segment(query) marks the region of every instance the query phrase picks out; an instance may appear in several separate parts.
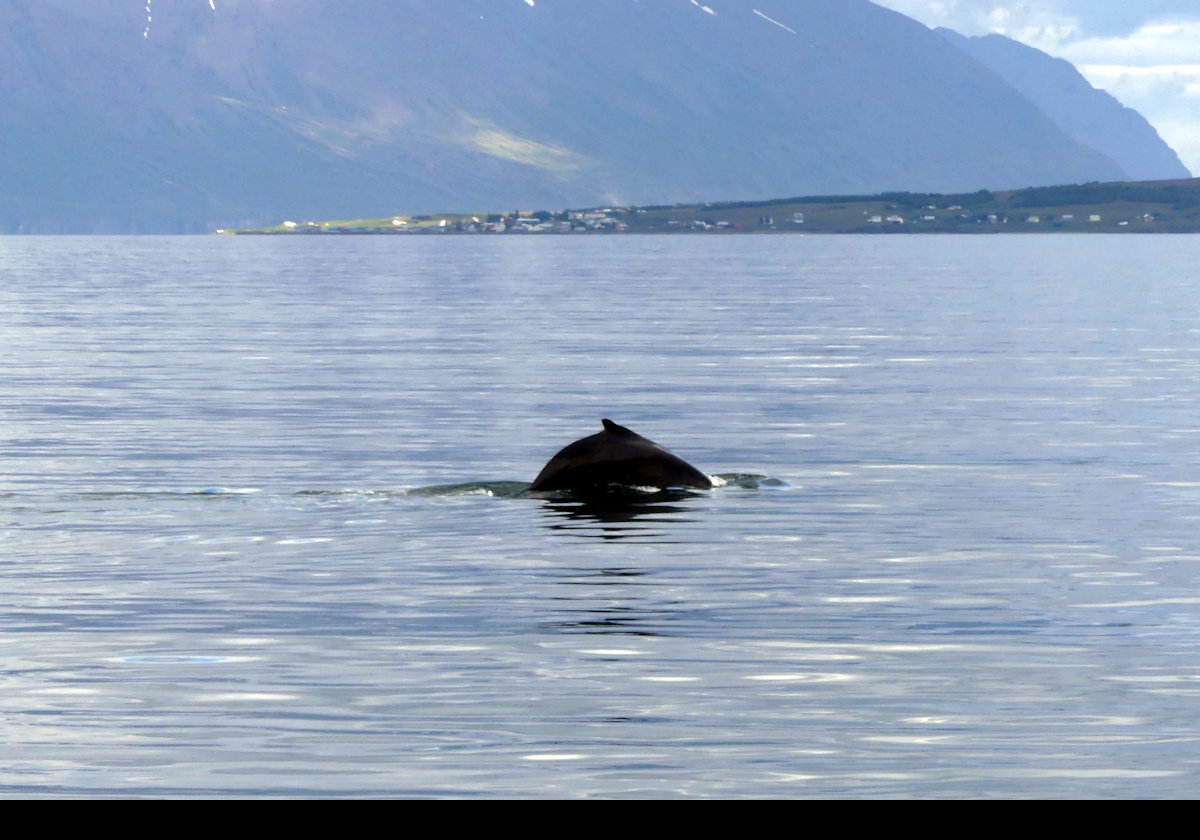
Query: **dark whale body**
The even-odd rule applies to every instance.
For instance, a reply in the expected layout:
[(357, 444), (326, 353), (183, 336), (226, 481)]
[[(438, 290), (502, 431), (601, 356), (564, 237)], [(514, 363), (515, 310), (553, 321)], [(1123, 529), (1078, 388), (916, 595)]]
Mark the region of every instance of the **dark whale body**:
[(709, 477), (659, 445), (607, 419), (603, 419), (603, 431), (570, 444), (555, 455), (541, 471), (530, 487), (531, 491), (571, 490), (579, 492), (600, 491), (613, 486), (670, 488), (679, 487), (711, 489), (713, 485)]

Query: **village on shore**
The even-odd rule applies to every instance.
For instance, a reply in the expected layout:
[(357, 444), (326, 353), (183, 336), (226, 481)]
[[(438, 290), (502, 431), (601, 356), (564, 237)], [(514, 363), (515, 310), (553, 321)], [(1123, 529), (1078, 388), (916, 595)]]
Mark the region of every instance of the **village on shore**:
[(1200, 232), (1200, 178), (1169, 181), (1078, 185), (955, 194), (897, 192), (866, 196), (818, 196), (758, 201), (548, 211), (542, 210), (484, 214), (447, 213), (360, 219), (348, 221), (286, 221), (276, 226), (217, 231), (232, 234), (279, 234), (283, 235), (364, 234), (405, 235), (489, 234), (754, 233), (935, 233), (1066, 232), (1101, 233)]

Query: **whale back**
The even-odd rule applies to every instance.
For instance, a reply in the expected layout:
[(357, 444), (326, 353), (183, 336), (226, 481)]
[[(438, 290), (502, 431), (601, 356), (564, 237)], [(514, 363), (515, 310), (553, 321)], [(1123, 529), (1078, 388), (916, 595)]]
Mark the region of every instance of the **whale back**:
[(603, 419), (603, 431), (576, 441), (563, 448), (547, 463), (529, 489), (533, 491), (568, 490), (584, 491), (601, 489), (608, 486), (689, 487), (708, 489), (713, 486), (708, 476), (659, 445), (608, 419)]

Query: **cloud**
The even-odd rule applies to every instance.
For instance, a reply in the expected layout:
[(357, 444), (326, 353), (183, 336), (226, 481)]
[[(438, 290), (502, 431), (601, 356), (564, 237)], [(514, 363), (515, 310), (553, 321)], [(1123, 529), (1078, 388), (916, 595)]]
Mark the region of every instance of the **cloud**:
[(1035, 3), (1030, 0), (872, 0), (878, 5), (893, 9), (932, 26), (946, 26), (968, 35), (986, 34), (1004, 28), (1007, 34), (1022, 30), (1067, 33), (1074, 32), (1086, 37), (1116, 35), (1129, 32), (1150, 21), (1175, 17), (1196, 18), (1200, 13), (1194, 0), (1039, 0)]
[(897, 11), (931, 26), (945, 26), (966, 35), (1003, 34), (1025, 43), (1046, 42), (1058, 43), (1075, 37), (1082, 31), (1079, 16), (1054, 8), (1054, 3), (1040, 3), (1036, 9), (1027, 3), (1015, 3), (1010, 0), (874, 0), (877, 4)]
[(1061, 56), (1076, 63), (1121, 65), (1141, 67), (1151, 67), (1163, 65), (1200, 63), (1200, 15), (1195, 19), (1160, 20), (1147, 23), (1124, 35), (1084, 38), (1061, 46)]

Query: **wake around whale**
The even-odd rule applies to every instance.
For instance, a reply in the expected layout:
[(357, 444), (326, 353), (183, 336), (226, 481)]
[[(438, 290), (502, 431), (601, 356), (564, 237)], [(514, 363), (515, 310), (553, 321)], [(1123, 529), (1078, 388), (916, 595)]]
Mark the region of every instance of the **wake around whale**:
[(602, 419), (603, 431), (571, 443), (556, 454), (545, 466), (529, 488), (531, 492), (565, 490), (579, 492), (596, 492), (615, 487), (691, 488), (711, 489), (714, 485), (708, 476), (661, 446), (608, 419)]

